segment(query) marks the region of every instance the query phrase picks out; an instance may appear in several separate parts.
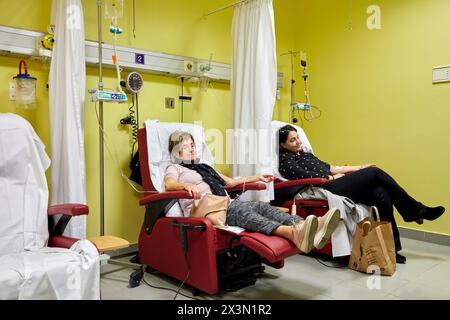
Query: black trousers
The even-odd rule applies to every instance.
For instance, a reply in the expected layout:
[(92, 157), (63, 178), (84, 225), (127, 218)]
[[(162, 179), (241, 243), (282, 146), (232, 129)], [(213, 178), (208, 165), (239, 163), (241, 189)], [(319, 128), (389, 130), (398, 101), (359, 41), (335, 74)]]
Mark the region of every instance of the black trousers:
[(357, 203), (361, 203), (370, 206), (376, 206), (379, 211), (381, 220), (391, 222), (392, 226), (396, 249), (398, 251), (402, 249), (400, 240), (399, 231), (394, 217), (393, 206), (394, 206), (406, 222), (411, 222), (416, 220), (420, 211), (425, 207), (413, 198), (388, 174), (381, 169), (374, 167), (369, 167), (346, 175), (338, 179), (330, 181), (322, 187), (335, 194), (347, 197)]

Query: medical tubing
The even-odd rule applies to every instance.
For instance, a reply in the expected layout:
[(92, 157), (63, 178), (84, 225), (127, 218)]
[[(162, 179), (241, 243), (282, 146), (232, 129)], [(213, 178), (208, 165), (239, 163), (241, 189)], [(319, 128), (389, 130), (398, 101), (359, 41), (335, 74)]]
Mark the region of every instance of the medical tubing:
[(296, 208), (297, 210), (296, 204), (296, 200), (294, 196), (292, 207), (291, 205), (291, 215), (297, 215), (297, 213)]
[[(117, 156), (112, 153), (110, 148), (109, 147), (109, 142), (108, 137), (101, 124), (100, 125), (100, 121), (97, 109), (97, 103), (95, 103), (95, 107), (94, 107), (97, 118), (97, 121), (100, 129), (103, 134), (103, 138), (104, 144), (109, 154), (118, 168), (121, 174), (121, 177), (126, 180), (127, 183), (132, 187), (135, 192), (145, 194), (143, 193), (148, 193), (149, 191), (140, 190), (136, 188), (131, 180), (125, 175), (119, 163)], [(114, 148), (115, 153), (117, 153), (115, 149)]]
[(131, 159), (133, 158), (135, 146), (137, 142), (138, 129), (139, 129), (138, 125), (138, 121), (136, 119), (136, 113), (134, 109), (135, 107), (135, 102), (134, 95), (132, 95), (132, 103), (130, 107), (129, 108), (129, 116), (131, 120), (130, 127), (131, 125), (131, 131), (133, 143), (132, 146), (131, 155)]
[[(116, 68), (117, 76), (117, 87), (118, 91), (122, 94), (125, 95), (125, 94), (122, 89), (120, 83), (121, 82), (120, 69), (118, 61), (117, 53), (116, 48), (117, 37), (117, 33), (114, 32), (113, 41), (113, 62)], [(111, 23), (113, 24), (114, 28), (118, 28), (116, 19), (118, 18), (116, 17), (114, 18), (112, 18), (112, 22)]]

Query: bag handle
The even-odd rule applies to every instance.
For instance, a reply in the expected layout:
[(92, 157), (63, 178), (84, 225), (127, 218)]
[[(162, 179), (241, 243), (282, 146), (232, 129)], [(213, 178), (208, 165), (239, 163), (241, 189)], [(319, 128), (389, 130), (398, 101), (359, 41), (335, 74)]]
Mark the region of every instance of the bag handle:
[(365, 237), (367, 236), (371, 228), (371, 222), (369, 221), (365, 221), (362, 226), (363, 233), (362, 236)]
[(369, 209), (370, 216), (373, 218), (374, 217), (373, 213), (375, 213), (375, 217), (376, 217), (375, 221), (379, 222), (381, 221), (380, 218), (379, 212), (376, 206), (371, 206)]
[(392, 265), (393, 265), (393, 263), (390, 258), (386, 243), (385, 242), (384, 238), (381, 231), (379, 227), (376, 228), (376, 233), (382, 249), (383, 255), (385, 258), (387, 264)]

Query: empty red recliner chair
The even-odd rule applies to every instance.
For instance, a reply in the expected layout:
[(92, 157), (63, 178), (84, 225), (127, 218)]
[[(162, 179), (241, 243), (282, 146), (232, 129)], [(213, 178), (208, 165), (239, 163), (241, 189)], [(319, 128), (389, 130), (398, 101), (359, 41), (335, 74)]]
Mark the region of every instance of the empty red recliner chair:
[[(237, 234), (214, 228), (208, 219), (200, 218), (178, 217), (166, 217), (166, 212), (178, 199), (190, 198), (189, 194), (185, 191), (158, 192), (152, 181), (148, 157), (159, 156), (148, 152), (147, 143), (147, 132), (149, 126), (156, 125), (162, 126), (167, 125), (176, 128), (186, 129), (187, 124), (168, 124), (152, 121), (146, 123), (147, 129), (139, 129), (138, 136), (140, 165), (143, 187), (147, 194), (140, 200), (140, 204), (146, 207), (145, 216), (139, 238), (139, 256), (141, 263), (179, 280), (185, 282), (198, 290), (211, 294), (215, 294), (220, 290), (226, 290), (233, 291), (252, 284), (256, 281), (255, 274), (264, 270), (263, 263), (276, 268), (283, 267), (285, 258), (300, 252), (294, 244), (284, 238), (245, 231)], [(257, 190), (266, 189), (264, 184), (252, 183), (244, 185), (246, 190)], [(242, 185), (227, 191), (242, 191)], [(168, 141), (168, 136), (164, 138), (159, 136), (161, 142)], [(196, 144), (201, 145), (200, 141), (196, 138)]]

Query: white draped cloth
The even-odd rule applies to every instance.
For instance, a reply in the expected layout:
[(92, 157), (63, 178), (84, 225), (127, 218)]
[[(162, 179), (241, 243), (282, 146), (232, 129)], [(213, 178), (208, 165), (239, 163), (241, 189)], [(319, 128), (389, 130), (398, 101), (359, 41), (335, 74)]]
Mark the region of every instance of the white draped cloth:
[(82, 240), (75, 243), (70, 250), (61, 248), (47, 248), (48, 236), (48, 221), (47, 216), (48, 196), (48, 188), (45, 173), (51, 162), (45, 151), (45, 147), (29, 123), (24, 119), (16, 115), (0, 113), (0, 299), (99, 299), (99, 256), (96, 248), (90, 241)]
[[(234, 116), (234, 134), (233, 141), (227, 142), (234, 145), (232, 172), (233, 176), (249, 176), (261, 173), (273, 174), (270, 161), (271, 157), (270, 142), (271, 134), (270, 125), (272, 118), (276, 94), (277, 77), (276, 43), (275, 36), (273, 2), (269, 0), (250, 0), (235, 7), (232, 26), (233, 47), (232, 52), (231, 101), (232, 112)], [(248, 192), (240, 200), (268, 201), (273, 199), (273, 187), (269, 186), (267, 192)]]
[[(86, 76), (85, 65), (85, 42), (83, 13), (81, 0), (54, 0), (52, 6), (52, 22), (55, 26), (55, 41), (52, 56), (49, 81), (50, 115), (51, 138), (52, 152), (51, 204), (71, 203), (86, 203), (86, 190), (84, 140), (84, 121), (85, 83)], [(79, 238), (86, 238), (86, 216), (72, 218), (65, 232), (67, 236)]]

